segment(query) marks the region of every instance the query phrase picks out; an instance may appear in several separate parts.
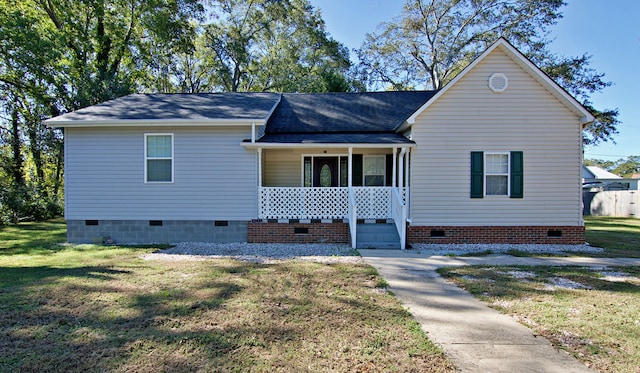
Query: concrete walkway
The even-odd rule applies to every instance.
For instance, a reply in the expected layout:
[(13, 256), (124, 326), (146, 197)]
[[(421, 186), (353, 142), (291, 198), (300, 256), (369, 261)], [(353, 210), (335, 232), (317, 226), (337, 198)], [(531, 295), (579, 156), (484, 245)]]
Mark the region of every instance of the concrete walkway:
[(580, 258), (524, 258), (501, 255), (478, 257), (463, 257), (427, 256), (399, 250), (359, 250), (366, 263), (375, 267), (388, 283), (390, 288), (420, 323), (432, 341), (440, 345), (459, 370), (465, 372), (594, 372), (565, 352), (554, 349), (549, 341), (509, 317), (490, 308), (465, 291), (445, 281), (435, 271), (438, 267), (472, 265), (570, 265), (593, 266), (640, 266), (640, 259)]

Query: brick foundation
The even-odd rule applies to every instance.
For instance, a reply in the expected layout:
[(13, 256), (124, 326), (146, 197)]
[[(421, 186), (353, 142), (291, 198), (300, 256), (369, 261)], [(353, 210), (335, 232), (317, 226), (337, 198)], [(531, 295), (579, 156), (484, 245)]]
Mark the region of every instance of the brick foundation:
[(485, 243), (526, 244), (585, 244), (585, 231), (583, 226), (408, 226), (407, 239), (409, 244), (416, 243), (442, 244)]
[(341, 221), (329, 222), (317, 222), (307, 223), (291, 222), (285, 223), (261, 221), (253, 221), (248, 223), (248, 227), (247, 242), (252, 243), (350, 243), (350, 237), (349, 224)]

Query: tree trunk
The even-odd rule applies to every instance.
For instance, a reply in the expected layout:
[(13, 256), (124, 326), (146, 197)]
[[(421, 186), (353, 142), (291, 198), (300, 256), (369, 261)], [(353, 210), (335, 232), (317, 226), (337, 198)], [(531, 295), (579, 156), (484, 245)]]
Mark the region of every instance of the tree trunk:
[(36, 122), (32, 122), (27, 124), (27, 133), (29, 140), (29, 149), (31, 153), (34, 163), (36, 174), (36, 180), (38, 188), (43, 194), (47, 198), (48, 194), (46, 186), (42, 153), (41, 147), (39, 145), (40, 143), (38, 123)]
[(62, 183), (62, 177), (64, 165), (64, 141), (60, 141), (55, 147), (55, 154), (56, 164), (55, 173), (55, 177), (53, 185), (53, 190), (54, 196), (58, 196), (60, 187)]
[(10, 169), (10, 174), (16, 186), (24, 186), (23, 163), (23, 159), (21, 147), (20, 133), (18, 112), (15, 108), (12, 110), (11, 127), (11, 140), (10, 138), (12, 153), (12, 163)]

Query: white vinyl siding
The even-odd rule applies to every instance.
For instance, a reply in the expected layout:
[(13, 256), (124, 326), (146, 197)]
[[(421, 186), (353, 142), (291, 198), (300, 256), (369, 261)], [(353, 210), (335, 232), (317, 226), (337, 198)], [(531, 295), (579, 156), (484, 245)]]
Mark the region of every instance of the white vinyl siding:
[(145, 156), (144, 133), (162, 133), (162, 127), (153, 132), (146, 128), (111, 127), (107, 128), (65, 128), (65, 154), (66, 218), (70, 220), (98, 219), (103, 220), (249, 220), (257, 217), (257, 159), (255, 151), (245, 149), (239, 144), (250, 135), (250, 129), (234, 127), (201, 127), (173, 128), (173, 183), (145, 183)]
[[(557, 99), (530, 75), (498, 48), (478, 64), (419, 116), (412, 128), (412, 139), (418, 144), (411, 154), (411, 218), (414, 225), (452, 226), (497, 225), (581, 225), (581, 192), (580, 188), (581, 152), (581, 133), (580, 118)], [(501, 152), (508, 150), (523, 151), (526, 155), (524, 165), (524, 199), (502, 198), (469, 198), (470, 178), (470, 153), (476, 151), (488, 153)], [(495, 72), (505, 73), (509, 80), (508, 88), (503, 93), (493, 93), (488, 86), (488, 78)]]

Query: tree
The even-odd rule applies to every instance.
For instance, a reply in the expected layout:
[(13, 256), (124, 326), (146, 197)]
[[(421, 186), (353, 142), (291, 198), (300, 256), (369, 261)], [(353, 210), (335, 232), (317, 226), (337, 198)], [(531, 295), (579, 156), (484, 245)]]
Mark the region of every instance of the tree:
[(585, 166), (595, 166), (599, 167), (608, 171), (612, 171), (615, 167), (616, 162), (615, 161), (611, 161), (598, 159), (585, 159), (584, 162)]
[(351, 85), (346, 75), (350, 65), (348, 49), (327, 35), (324, 22), (317, 11), (309, 4), (308, 0), (220, 0), (215, 10), (216, 20), (205, 27), (202, 43), (205, 49), (201, 54), (202, 68), (209, 71), (211, 80), (204, 87), (225, 91), (268, 91), (313, 92), (350, 89)]
[(370, 88), (383, 88), (399, 90), (421, 88), (440, 89), (500, 37), (505, 37), (547, 74), (578, 99), (595, 115), (596, 121), (588, 126), (583, 138), (586, 145), (612, 140), (616, 132), (618, 109), (596, 110), (588, 98), (591, 94), (602, 90), (612, 83), (603, 80), (604, 76), (589, 67), (589, 55), (574, 57), (557, 56), (549, 50), (548, 27), (561, 18), (560, 8), (565, 5), (564, 0), (407, 0), (401, 15), (391, 22), (380, 24), (376, 33), (368, 34), (361, 48), (356, 51), (359, 61), (359, 72)]
[(585, 159), (585, 165), (590, 166), (597, 166), (607, 170), (617, 175), (621, 176), (625, 178), (629, 178), (635, 174), (640, 174), (640, 156), (629, 156), (627, 159), (621, 158), (615, 161), (610, 161), (595, 159)]
[(635, 174), (640, 174), (640, 156), (630, 156), (626, 159), (620, 159), (616, 162), (616, 166), (612, 172), (617, 174), (625, 178), (629, 178)]
[[(60, 213), (63, 158), (62, 132), (46, 127), (41, 123), (46, 118), (127, 94), (146, 84), (144, 79), (152, 74), (148, 72), (149, 66), (142, 62), (158, 50), (187, 50), (192, 40), (193, 28), (189, 21), (200, 15), (203, 9), (198, 0), (102, 0), (80, 1), (50, 0), (0, 0), (0, 120), (3, 172), (0, 172), (0, 220), (39, 219)], [(151, 44), (158, 46), (156, 51), (146, 47)]]
[(36, 8), (43, 12), (43, 22), (53, 24), (63, 43), (62, 51), (68, 62), (63, 64), (58, 72), (65, 72), (64, 81), (68, 85), (64, 110), (71, 110), (87, 106), (131, 93), (140, 86), (146, 86), (150, 76), (157, 76), (150, 61), (159, 56), (165, 55), (176, 50), (188, 50), (193, 48), (194, 25), (190, 21), (201, 16), (204, 10), (198, 0), (123, 0), (109, 1), (103, 0), (81, 1), (32, 0)]

